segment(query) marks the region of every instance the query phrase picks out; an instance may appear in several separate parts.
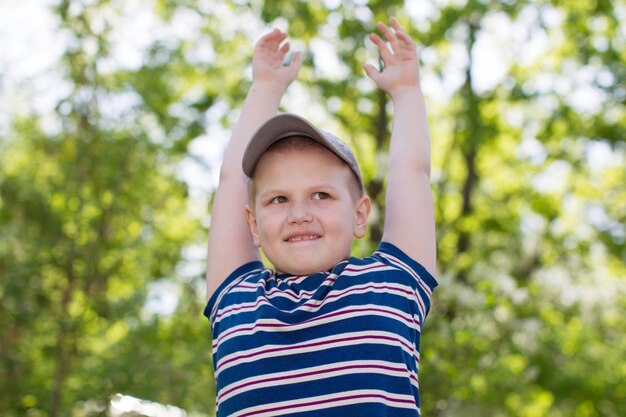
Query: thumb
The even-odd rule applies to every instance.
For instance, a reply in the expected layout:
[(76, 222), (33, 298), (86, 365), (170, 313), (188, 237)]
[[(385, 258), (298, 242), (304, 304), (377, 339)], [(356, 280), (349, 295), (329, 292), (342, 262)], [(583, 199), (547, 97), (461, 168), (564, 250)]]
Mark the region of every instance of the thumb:
[(378, 78), (380, 75), (380, 73), (373, 65), (369, 64), (365, 64), (364, 63), (363, 68), (366, 73), (373, 81), (377, 83)]
[(292, 67), (297, 71), (301, 67), (302, 63), (302, 54), (300, 51), (296, 51), (298, 52), (295, 52), (292, 58), (290, 65)]

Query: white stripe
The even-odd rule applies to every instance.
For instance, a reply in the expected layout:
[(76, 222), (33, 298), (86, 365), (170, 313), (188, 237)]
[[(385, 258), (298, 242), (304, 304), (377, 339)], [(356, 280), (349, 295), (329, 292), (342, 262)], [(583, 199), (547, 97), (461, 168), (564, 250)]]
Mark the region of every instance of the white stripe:
[(341, 276), (363, 276), (366, 274), (375, 273), (383, 271), (395, 270), (396, 268), (379, 262), (376, 262), (363, 265), (358, 265), (350, 264), (342, 271)]
[(262, 269), (259, 268), (248, 271), (234, 279), (233, 281), (220, 292), (216, 298), (215, 303), (210, 313), (212, 331), (214, 326), (214, 320), (217, 309), (220, 304), (221, 300), (224, 296), (228, 292), (239, 284), (251, 275), (261, 273), (267, 269)]
[[(309, 276), (305, 275), (303, 276), (293, 276), (279, 280), (281, 283), (289, 285), (300, 284), (308, 278)], [(329, 274), (330, 277), (332, 275), (330, 274)], [(332, 274), (333, 275), (337, 276), (335, 275), (337, 274)]]
[[(414, 301), (414, 289), (411, 287), (394, 283), (367, 283), (365, 284), (352, 286), (341, 290), (331, 290), (326, 297), (320, 300), (316, 299), (312, 299), (301, 305), (297, 306), (294, 310), (302, 311), (315, 312), (319, 310), (322, 305), (328, 306), (330, 304), (341, 300), (344, 296), (349, 295), (372, 293), (381, 293), (392, 294)], [(232, 305), (223, 309), (216, 315), (215, 322), (218, 323), (223, 319), (234, 314), (249, 313), (254, 311), (263, 305), (272, 305), (264, 297), (259, 296), (255, 301)], [(405, 293), (410, 292), (413, 296)]]
[[(413, 386), (418, 389), (417, 377), (416, 373), (407, 369), (405, 363), (396, 363), (387, 361), (371, 360), (358, 360), (341, 362), (282, 372), (260, 375), (241, 380), (220, 389), (220, 393), (217, 398), (217, 402), (223, 402), (237, 395), (262, 388), (281, 386), (326, 379), (338, 376), (361, 374), (375, 374), (403, 378), (408, 378)], [(381, 367), (388, 368), (394, 369), (381, 369)], [(338, 368), (349, 368), (347, 369), (336, 369)]]
[[(328, 276), (317, 288), (316, 290), (310, 291), (300, 291), (298, 294), (292, 289), (287, 286), (292, 284), (278, 283), (277, 286), (265, 292), (265, 284), (267, 282), (262, 279), (254, 283), (249, 283), (245, 282), (232, 289), (231, 293), (256, 293), (259, 289), (260, 286), (267, 298), (271, 299), (276, 297), (287, 298), (294, 301), (298, 301), (305, 296), (309, 297), (315, 293), (320, 288), (326, 286), (332, 286), (336, 280), (337, 275), (333, 274)], [(309, 277), (298, 277), (305, 279)]]
[[(413, 299), (407, 292), (414, 293), (413, 288), (393, 283), (367, 283), (360, 285), (356, 285), (340, 290), (331, 290), (326, 297), (320, 300), (314, 299), (308, 301), (301, 306), (300, 310), (303, 310), (313, 312), (318, 310), (325, 302), (327, 307), (330, 304), (329, 299), (333, 299), (332, 302), (336, 302), (349, 295), (361, 295), (369, 293), (376, 293), (391, 294), (405, 298), (411, 301), (415, 301)], [(359, 305), (355, 303), (354, 307), (358, 307)]]
[[(312, 296), (317, 290), (309, 291), (300, 291), (298, 294), (290, 288), (280, 288), (295, 284), (299, 284), (309, 276), (294, 276), (283, 280), (274, 288), (265, 293), (270, 298), (274, 296), (289, 298), (296, 300), (303, 299), (302, 295)], [(389, 270), (395, 270), (396, 268), (377, 261), (363, 265), (347, 264), (339, 276), (362, 276), (363, 272), (368, 273), (379, 272)], [(239, 292), (243, 293), (250, 292), (256, 292), (263, 283), (263, 280), (256, 283), (243, 283), (236, 288), (231, 292)], [(338, 276), (337, 274), (329, 274), (325, 280), (317, 287), (332, 286), (336, 280)], [(273, 277), (272, 280), (279, 281)]]
[(394, 263), (399, 266), (404, 270), (410, 273), (418, 282), (423, 290), (430, 296), (432, 296), (432, 291), (431, 289), (416, 271), (406, 263), (400, 259), (392, 255), (385, 253), (380, 253), (380, 255), (388, 259)]
[[(388, 393), (381, 390), (354, 390), (331, 394), (286, 401), (271, 403), (244, 409), (230, 416), (231, 417), (249, 416), (260, 417), (272, 417), (286, 414), (299, 413), (356, 404), (371, 403), (381, 403), (391, 407), (413, 409), (418, 409), (412, 396)], [(358, 396), (361, 398), (353, 399), (342, 399), (351, 396)]]
[(378, 316), (392, 319), (400, 322), (411, 328), (419, 327), (419, 321), (412, 316), (402, 311), (385, 306), (368, 304), (364, 305), (348, 306), (311, 319), (300, 323), (290, 324), (274, 319), (259, 319), (252, 323), (246, 323), (238, 326), (234, 326), (221, 334), (213, 343), (213, 354), (216, 354), (220, 345), (233, 338), (252, 335), (260, 331), (275, 332), (290, 332), (315, 327), (326, 324), (358, 317)]
[[(432, 290), (428, 287), (420, 276), (408, 265), (401, 260), (389, 254), (380, 252), (379, 254), (387, 259), (392, 263), (397, 266), (401, 269), (407, 272), (415, 279), (419, 286), (428, 296), (428, 300), (432, 295)], [(425, 302), (422, 296), (417, 293), (416, 292), (416, 296), (422, 317), (426, 317), (426, 309)]]
[(255, 299), (255, 300), (238, 304), (234, 304), (223, 309), (217, 314), (216, 319), (215, 318), (217, 324), (222, 320), (232, 315), (248, 313), (252, 312), (256, 310), (260, 307), (264, 305), (271, 305), (271, 303), (261, 296)]
[(399, 347), (409, 355), (415, 358), (415, 347), (412, 343), (408, 343), (405, 339), (395, 333), (379, 331), (365, 331), (361, 332), (352, 332), (308, 340), (296, 344), (288, 345), (268, 345), (243, 351), (238, 351), (219, 359), (215, 366), (215, 378), (217, 378), (221, 372), (232, 367), (245, 363), (249, 363), (269, 358), (278, 358), (291, 355), (325, 351), (326, 350), (356, 345), (371, 344)]

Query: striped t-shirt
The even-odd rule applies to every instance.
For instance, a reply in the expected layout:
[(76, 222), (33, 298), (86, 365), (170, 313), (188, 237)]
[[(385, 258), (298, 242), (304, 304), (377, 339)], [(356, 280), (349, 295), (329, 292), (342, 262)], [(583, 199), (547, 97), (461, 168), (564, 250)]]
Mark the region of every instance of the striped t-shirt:
[(353, 416), (420, 416), (418, 378), (421, 327), (430, 308), (430, 299), (437, 282), (424, 267), (393, 245), (383, 242), (372, 256), (362, 259), (353, 257), (336, 265), (331, 271), (307, 276), (277, 275), (260, 262), (251, 262), (240, 267), (225, 280), (208, 302), (204, 313), (211, 322), (213, 338), (213, 359), (217, 390), (217, 415), (233, 417), (306, 416), (344, 417)]

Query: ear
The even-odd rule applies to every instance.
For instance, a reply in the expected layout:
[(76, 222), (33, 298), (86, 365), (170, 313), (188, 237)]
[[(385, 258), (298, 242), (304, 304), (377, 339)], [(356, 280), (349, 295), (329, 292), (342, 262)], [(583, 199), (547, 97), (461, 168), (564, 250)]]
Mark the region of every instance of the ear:
[(260, 247), (260, 236), (259, 236), (257, 223), (255, 215), (253, 211), (248, 204), (246, 205), (245, 210), (246, 219), (249, 225), (254, 244), (257, 248)]
[(356, 203), (356, 215), (354, 231), (354, 236), (359, 239), (365, 236), (367, 229), (367, 223), (370, 211), (371, 211), (371, 201), (369, 196), (365, 195)]

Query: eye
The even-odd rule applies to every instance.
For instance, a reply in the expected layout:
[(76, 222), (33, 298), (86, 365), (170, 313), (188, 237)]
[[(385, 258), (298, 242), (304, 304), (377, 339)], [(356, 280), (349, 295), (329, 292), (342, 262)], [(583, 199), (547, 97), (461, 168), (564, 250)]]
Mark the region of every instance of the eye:
[(330, 196), (328, 193), (322, 192), (315, 192), (313, 195), (313, 199), (316, 200), (324, 200), (330, 198)]
[(272, 198), (270, 202), (272, 204), (280, 204), (285, 203), (288, 201), (286, 197), (282, 196), (278, 196), (273, 198)]

